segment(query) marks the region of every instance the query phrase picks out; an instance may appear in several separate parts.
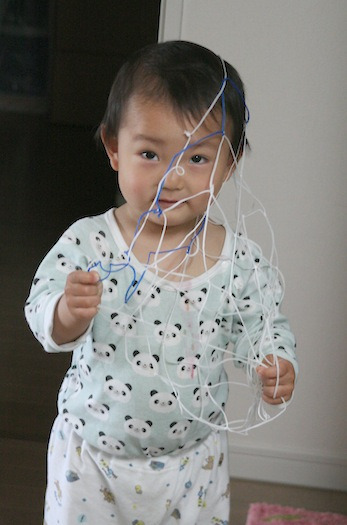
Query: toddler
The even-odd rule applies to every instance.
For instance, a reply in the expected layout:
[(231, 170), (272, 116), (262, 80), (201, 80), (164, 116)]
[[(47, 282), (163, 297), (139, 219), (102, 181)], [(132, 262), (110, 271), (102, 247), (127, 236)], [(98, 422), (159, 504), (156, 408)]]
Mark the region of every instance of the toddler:
[(187, 42), (180, 41), (155, 44), (136, 52), (121, 68), (111, 89), (106, 112), (98, 131), (126, 203), (99, 216), (80, 219), (67, 230), (39, 265), (24, 312), (31, 329), (47, 352), (72, 352), (71, 364), (63, 380), (58, 397), (58, 415), (53, 425), (48, 450), (48, 477), (45, 507), (46, 525), (71, 525), (77, 523), (131, 525), (206, 524), (227, 524), (230, 506), (227, 437), (228, 423), (224, 409), (228, 396), (228, 380), (224, 364), (229, 356), (261, 382), (263, 401), (281, 406), (292, 397), (297, 369), (294, 338), (285, 317), (280, 312), (282, 292), (277, 273), (255, 244), (210, 218), (210, 210), (223, 186), (234, 173), (247, 145), (245, 130), (248, 114), (242, 81), (235, 69), (206, 48)]

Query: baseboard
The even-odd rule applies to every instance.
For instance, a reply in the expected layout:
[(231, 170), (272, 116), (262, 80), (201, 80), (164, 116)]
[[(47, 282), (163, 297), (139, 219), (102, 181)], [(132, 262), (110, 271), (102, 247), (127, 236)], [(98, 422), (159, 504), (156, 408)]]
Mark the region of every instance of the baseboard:
[(253, 448), (236, 445), (229, 443), (229, 450), (230, 472), (231, 477), (245, 479), (311, 487), (326, 489), (347, 491), (347, 462), (344, 458), (328, 457), (321, 455), (279, 450), (274, 450), (259, 448)]

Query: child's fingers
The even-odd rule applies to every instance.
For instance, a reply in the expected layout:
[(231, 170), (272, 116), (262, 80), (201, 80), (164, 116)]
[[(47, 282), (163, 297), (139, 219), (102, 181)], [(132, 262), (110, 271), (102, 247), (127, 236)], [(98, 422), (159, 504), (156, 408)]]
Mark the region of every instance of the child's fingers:
[(282, 392), (278, 392), (275, 398), (271, 392), (269, 393), (263, 393), (262, 398), (266, 403), (273, 405), (279, 405), (283, 403), (284, 400), (286, 402), (290, 400), (292, 395), (292, 390), (290, 393)]
[(70, 273), (67, 278), (67, 281), (71, 283), (72, 284), (94, 284), (98, 283), (99, 279), (100, 279), (98, 273), (94, 271), (89, 272), (81, 270), (77, 270)]
[(102, 288), (102, 284), (100, 283), (98, 274), (95, 272), (83, 272), (85, 271), (75, 271), (69, 274), (66, 282), (65, 291), (68, 295), (69, 294), (76, 296), (90, 296), (101, 295)]
[(65, 294), (66, 305), (70, 312), (75, 318), (80, 319), (90, 319), (94, 317), (98, 312), (99, 306), (102, 298), (98, 294), (86, 296), (87, 295), (79, 296)]
[(67, 286), (66, 289), (67, 293), (71, 293), (71, 295), (78, 297), (100, 297), (101, 293), (100, 287), (99, 287), (98, 283), (90, 285), (75, 284), (77, 285)]
[(278, 383), (283, 384), (288, 384), (294, 382), (294, 375), (293, 375), (287, 371), (279, 370), (277, 372), (277, 367), (271, 367), (275, 369), (266, 369), (264, 370), (262, 366), (262, 370), (258, 370), (258, 374), (263, 384), (270, 386), (274, 386)]
[(75, 271), (70, 273), (66, 282), (65, 290), (66, 304), (75, 317), (80, 318), (90, 318), (96, 315), (98, 307), (101, 301), (102, 285), (96, 272), (91, 272)]
[(82, 320), (91, 320), (98, 312), (98, 305), (94, 306), (84, 307), (69, 307), (70, 311), (73, 315), (75, 319)]
[(66, 294), (66, 297), (67, 303), (69, 307), (78, 308), (84, 308), (95, 307), (99, 305), (101, 301), (101, 297), (98, 293), (94, 293), (92, 294), (87, 294), (89, 295), (84, 294), (80, 295), (70, 295)]
[(269, 357), (273, 357), (272, 355), (263, 360), (263, 365), (257, 366), (257, 372), (262, 381), (265, 382), (277, 381), (278, 378), (284, 378), (288, 376), (288, 381), (294, 380), (295, 375), (293, 365), (288, 361), (282, 358), (278, 358), (278, 363), (276, 364), (269, 365), (269, 360), (272, 364), (274, 359), (268, 359)]
[(281, 384), (273, 386), (263, 385), (262, 394), (263, 399), (267, 402), (273, 404), (280, 403), (283, 398), (287, 402), (291, 397), (294, 386), (292, 382), (287, 384)]

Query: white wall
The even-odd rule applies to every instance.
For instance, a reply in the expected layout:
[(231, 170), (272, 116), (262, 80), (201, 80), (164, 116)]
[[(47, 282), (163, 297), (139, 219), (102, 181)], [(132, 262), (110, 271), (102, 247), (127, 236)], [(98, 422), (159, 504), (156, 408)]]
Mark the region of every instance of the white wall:
[[(294, 401), (286, 413), (274, 422), (250, 433), (247, 437), (231, 434), (231, 472), (233, 476), (347, 490), (347, 419), (346, 414), (347, 392), (347, 328), (346, 177), (347, 156), (346, 131), (346, 106), (347, 2), (342, 0), (168, 0), (163, 3), (160, 38), (190, 40), (207, 46), (233, 64), (239, 71), (246, 85), (251, 117), (248, 134), (252, 147), (245, 169), (246, 180), (265, 206), (274, 229), (281, 268), (286, 280), (286, 296), (284, 307), (297, 337), (300, 374)], [(254, 229), (254, 233), (261, 244), (262, 233)]]

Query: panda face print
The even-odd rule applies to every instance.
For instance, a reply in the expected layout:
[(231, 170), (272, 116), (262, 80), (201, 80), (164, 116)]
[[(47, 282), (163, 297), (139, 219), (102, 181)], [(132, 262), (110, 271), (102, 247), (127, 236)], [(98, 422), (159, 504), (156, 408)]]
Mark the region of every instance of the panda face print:
[(168, 438), (171, 439), (180, 439), (184, 438), (187, 434), (189, 430), (191, 425), (191, 421), (189, 420), (183, 420), (183, 421), (171, 423), (169, 432), (168, 433)]
[(240, 300), (238, 302), (238, 308), (244, 313), (249, 313), (249, 314), (254, 312), (256, 308), (254, 301), (252, 301), (250, 296), (245, 296)]
[(125, 384), (119, 380), (115, 379), (111, 376), (107, 376), (106, 381), (104, 386), (104, 390), (107, 395), (115, 401), (123, 403), (128, 403), (131, 399), (131, 392), (132, 388), (130, 384)]
[(62, 254), (58, 254), (58, 259), (56, 263), (56, 269), (61, 272), (65, 274), (68, 274), (76, 270), (81, 270), (80, 266), (76, 265), (69, 259)]
[(208, 417), (208, 421), (212, 423), (216, 423), (220, 417), (221, 413), (220, 411), (214, 411), (210, 413)]
[(95, 399), (94, 401), (92, 394), (85, 402), (85, 406), (88, 412), (94, 417), (100, 420), (105, 421), (109, 418), (109, 407), (105, 404), (98, 403)]
[(25, 315), (28, 320), (30, 320), (34, 312), (34, 308), (31, 304), (30, 302), (26, 302), (25, 305), (24, 312), (25, 310)]
[(79, 435), (81, 435), (83, 431), (83, 427), (85, 426), (85, 421), (82, 419), (77, 418), (77, 417), (70, 413), (69, 413), (67, 409), (64, 409), (63, 412), (64, 421), (67, 423), (71, 424), (75, 432)]
[(65, 231), (60, 240), (63, 244), (69, 244), (80, 245), (80, 240), (79, 240), (71, 229), (69, 229)]
[(244, 332), (244, 327), (243, 323), (239, 318), (239, 320), (234, 322), (233, 326), (233, 330), (232, 330), (235, 335), (240, 334)]
[(198, 408), (207, 406), (210, 400), (209, 389), (210, 385), (211, 386), (211, 382), (208, 386), (199, 388), (195, 388), (194, 393), (192, 404), (194, 407)]
[(159, 359), (159, 355), (153, 355), (135, 350), (133, 353), (132, 367), (135, 373), (144, 376), (148, 377), (152, 377), (157, 375), (159, 370), (158, 365)]
[(114, 344), (108, 344), (100, 343), (93, 341), (93, 356), (98, 360), (109, 364), (113, 362), (115, 357), (116, 347)]
[(33, 282), (33, 285), (37, 288), (48, 285), (51, 282), (55, 280), (52, 278), (46, 277), (48, 278), (35, 278)]
[(62, 386), (62, 389), (65, 388), (65, 392), (73, 390), (73, 395), (76, 395), (82, 390), (83, 386), (79, 375), (77, 369), (76, 365), (73, 365), (70, 370), (66, 373)]
[(178, 359), (178, 363), (176, 371), (178, 378), (185, 380), (194, 378), (195, 374), (196, 374), (200, 356), (198, 353), (196, 356), (180, 357)]
[(135, 324), (136, 326), (136, 319), (127, 314), (115, 312), (111, 314), (111, 329), (116, 333), (123, 336), (125, 335), (130, 336), (135, 335), (136, 331)]
[(222, 361), (223, 353), (220, 349), (214, 348), (213, 347), (210, 358), (210, 366), (213, 368), (217, 366)]
[(91, 377), (91, 368), (87, 363), (85, 360), (83, 353), (78, 363), (78, 367), (80, 374), (83, 378), (85, 380), (89, 382), (92, 380)]
[(142, 449), (144, 453), (147, 457), (158, 457), (162, 455), (163, 455), (165, 448), (163, 447), (147, 447)]
[(204, 288), (200, 290), (195, 290), (180, 292), (181, 299), (180, 300), (180, 307), (185, 311), (190, 311), (194, 309), (200, 312), (203, 308), (206, 302), (207, 296), (207, 288)]
[(103, 231), (97, 232), (91, 232), (89, 237), (91, 245), (95, 253), (101, 262), (107, 262), (113, 259), (113, 254), (110, 250), (109, 244)]
[(237, 260), (242, 263), (245, 262), (249, 262), (253, 261), (250, 250), (246, 243), (240, 243), (235, 253), (236, 257)]
[(28, 318), (31, 318), (35, 313), (35, 315), (41, 311), (42, 307), (41, 303), (40, 302), (33, 306), (29, 303), (26, 304), (25, 309), (25, 313)]
[(149, 298), (147, 302), (148, 305), (154, 307), (159, 306), (160, 302), (160, 298), (161, 290), (158, 286), (152, 286), (152, 287), (149, 294)]
[(139, 419), (133, 418), (130, 416), (126, 416), (124, 426), (125, 432), (134, 437), (140, 439), (144, 439), (149, 437), (151, 433), (152, 421), (146, 421)]
[(221, 289), (222, 299), (222, 304), (226, 305), (227, 306), (231, 303), (230, 295), (226, 289), (226, 287), (224, 284)]
[(235, 312), (236, 309), (235, 304), (235, 293), (233, 292), (227, 291), (225, 286), (222, 286), (221, 293), (221, 310), (226, 312), (229, 315)]
[(34, 308), (35, 314), (41, 313), (39, 312), (42, 310), (42, 306), (41, 302), (38, 302), (35, 306), (35, 310)]
[(220, 319), (215, 319), (217, 320), (200, 321), (200, 341), (203, 343), (209, 342), (215, 338), (217, 336), (220, 323)]
[(220, 322), (220, 326), (221, 332), (225, 335), (229, 335), (231, 331), (231, 321), (228, 319), (224, 317), (223, 317)]
[(133, 296), (134, 300), (139, 304), (144, 304), (149, 307), (155, 307), (159, 306), (160, 302), (160, 298), (161, 290), (158, 286), (151, 286), (146, 289), (142, 286), (137, 286), (137, 281), (134, 282), (134, 287), (136, 287), (135, 292), (134, 290)]
[(167, 346), (173, 346), (179, 344), (181, 340), (181, 331), (182, 327), (178, 323), (174, 325), (170, 324), (164, 324), (159, 320), (155, 320), (154, 323), (156, 326), (154, 333), (155, 337), (158, 342), (163, 342)]
[(106, 280), (102, 281), (103, 290), (102, 295), (102, 300), (108, 302), (110, 302), (118, 297), (118, 283), (116, 279), (109, 279), (111, 280)]
[(177, 405), (177, 401), (176, 397), (174, 393), (162, 392), (157, 392), (156, 390), (152, 390), (150, 394), (151, 398), (149, 402), (149, 407), (153, 410), (160, 413), (167, 413), (171, 412), (175, 410)]
[(124, 450), (125, 444), (121, 441), (116, 439), (111, 436), (106, 436), (103, 432), (99, 432), (99, 436), (97, 442), (100, 449), (108, 453), (114, 454), (116, 455), (120, 455), (124, 454)]
[(233, 289), (238, 297), (239, 294), (243, 289), (245, 285), (243, 280), (242, 277), (241, 277), (236, 274), (234, 274), (232, 284)]

